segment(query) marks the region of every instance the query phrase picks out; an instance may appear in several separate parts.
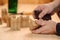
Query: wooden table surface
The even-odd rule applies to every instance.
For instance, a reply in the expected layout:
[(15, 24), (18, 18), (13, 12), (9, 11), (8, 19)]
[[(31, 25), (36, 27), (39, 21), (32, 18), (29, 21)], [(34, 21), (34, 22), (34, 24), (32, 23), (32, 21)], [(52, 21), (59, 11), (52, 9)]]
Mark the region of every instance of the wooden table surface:
[[(33, 34), (30, 32), (29, 28), (21, 28), (21, 30), (20, 31), (10, 31), (10, 28), (6, 27), (6, 24), (4, 23), (2, 25), (0, 25), (0, 40), (60, 40), (60, 36), (57, 36), (57, 35), (46, 35), (46, 34), (44, 35), (44, 34)], [(34, 7), (36, 7), (36, 5), (34, 5), (34, 6), (32, 5), (32, 6), (29, 5), (24, 5), (24, 6), (22, 5), (21, 6), (18, 6), (18, 14), (20, 12), (20, 7), (22, 7), (21, 9), (25, 9), (25, 8), (28, 8), (25, 11), (32, 12), (28, 10), (31, 10), (33, 8), (34, 9)], [(60, 22), (60, 20), (56, 14), (52, 16), (53, 19), (52, 20), (56, 22)], [(31, 7), (33, 7), (31, 8)], [(19, 5), (20, 5), (20, 4)], [(23, 6), (23, 7), (22, 6)], [(29, 7), (28, 6), (29, 6)], [(33, 11), (33, 10), (32, 11)]]

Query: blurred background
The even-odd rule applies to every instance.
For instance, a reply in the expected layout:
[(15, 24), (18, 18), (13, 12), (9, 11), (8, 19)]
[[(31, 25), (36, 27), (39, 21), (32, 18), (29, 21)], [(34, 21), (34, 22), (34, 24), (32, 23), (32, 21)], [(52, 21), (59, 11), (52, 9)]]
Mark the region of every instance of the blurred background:
[[(32, 15), (35, 8), (41, 4), (47, 4), (53, 1), (54, 0), (0, 0), (0, 19), (2, 22), (3, 23), (7, 23), (8, 25), (7, 20), (8, 22), (8, 17), (12, 14), (18, 15), (16, 14), (20, 15), (22, 13), (24, 14), (22, 15), (27, 17), (26, 18), (31, 15)], [(54, 10), (58, 13), (56, 13), (53, 15), (52, 16), (52, 20), (56, 22), (60, 22), (60, 18), (59, 20), (60, 16), (60, 11), (58, 10), (60, 10), (59, 7), (57, 7), (58, 9)], [(25, 19), (28, 20), (30, 19)], [(23, 19), (25, 18), (23, 17)], [(57, 12), (57, 11), (58, 11), (59, 12)], [(27, 21), (26, 20), (26, 22), (27, 22)], [(26, 23), (25, 22), (25, 24), (26, 24)]]
[[(54, 0), (0, 0), (0, 21), (2, 21), (2, 23), (7, 23), (7, 26), (9, 22), (9, 21), (8, 20), (10, 16), (11, 15), (15, 14), (16, 15), (21, 15), (22, 12), (23, 14), (23, 18), (21, 22), (23, 24), (26, 26), (26, 22), (28, 23), (28, 24), (30, 23), (26, 21), (28, 21), (29, 21), (29, 20), (28, 16), (29, 18), (31, 14), (32, 15), (35, 8), (41, 4), (47, 4), (53, 1)], [(58, 6), (56, 10), (55, 9), (56, 13), (55, 14), (51, 16), (53, 21), (58, 22), (60, 22), (60, 18), (59, 20), (60, 16), (60, 11), (58, 10), (60, 10)], [(24, 17), (25, 16), (27, 17)], [(24, 19), (25, 18), (27, 19)], [(23, 21), (25, 22), (22, 22)], [(7, 22), (7, 21), (8, 21), (8, 22)]]
[[(60, 40), (59, 37), (57, 37), (56, 35), (50, 35), (48, 36), (48, 35), (44, 35), (42, 34), (42, 35), (39, 35), (39, 34), (31, 34), (31, 32), (28, 29), (27, 27), (30, 27), (31, 25), (33, 25), (32, 27), (34, 26), (34, 20), (31, 21), (30, 18), (32, 19), (33, 18), (32, 15), (34, 10), (37, 6), (39, 6), (40, 4), (46, 4), (52, 2), (53, 0), (0, 0), (0, 40), (45, 40), (45, 39), (48, 40), (49, 38), (50, 40)], [(59, 7), (57, 7), (58, 9), (54, 10), (56, 11), (55, 14), (50, 17), (52, 17), (52, 20), (56, 22), (60, 22), (60, 18), (59, 18), (60, 17), (60, 11), (59, 12), (60, 8)], [(10, 8), (10, 6), (13, 6), (13, 7)], [(9, 4), (11, 5), (9, 6)], [(23, 28), (22, 30), (21, 28)], [(13, 31), (10, 30), (13, 30)], [(13, 32), (13, 31), (15, 31)], [(14, 5), (14, 6), (13, 5)], [(58, 12), (57, 12), (58, 11)], [(57, 13), (56, 12), (57, 12)], [(19, 31), (18, 31), (19, 30)], [(47, 38), (48, 37), (48, 38)]]

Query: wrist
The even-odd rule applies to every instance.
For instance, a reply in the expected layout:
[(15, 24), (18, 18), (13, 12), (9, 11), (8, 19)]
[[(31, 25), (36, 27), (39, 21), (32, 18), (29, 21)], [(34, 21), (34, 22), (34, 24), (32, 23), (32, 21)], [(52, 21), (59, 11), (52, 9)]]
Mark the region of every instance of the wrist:
[(48, 4), (52, 7), (50, 8), (54, 8), (53, 9), (60, 5), (60, 0), (53, 0), (53, 1)]

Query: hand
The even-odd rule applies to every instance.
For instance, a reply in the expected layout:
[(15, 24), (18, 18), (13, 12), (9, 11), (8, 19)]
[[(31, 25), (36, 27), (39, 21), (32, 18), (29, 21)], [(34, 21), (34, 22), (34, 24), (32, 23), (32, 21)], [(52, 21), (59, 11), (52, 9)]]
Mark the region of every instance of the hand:
[(53, 21), (49, 20), (50, 21), (45, 21), (41, 20), (43, 21), (39, 20), (36, 20), (36, 22), (38, 25), (42, 25), (43, 26), (35, 30), (32, 30), (32, 33), (35, 33), (40, 34), (38, 33), (45, 34), (55, 34), (56, 32), (56, 25), (57, 23)]
[(43, 11), (39, 14), (39, 18), (41, 18), (47, 14), (51, 13), (54, 9), (52, 5), (50, 4), (44, 4), (40, 5), (36, 8), (34, 9), (36, 10)]

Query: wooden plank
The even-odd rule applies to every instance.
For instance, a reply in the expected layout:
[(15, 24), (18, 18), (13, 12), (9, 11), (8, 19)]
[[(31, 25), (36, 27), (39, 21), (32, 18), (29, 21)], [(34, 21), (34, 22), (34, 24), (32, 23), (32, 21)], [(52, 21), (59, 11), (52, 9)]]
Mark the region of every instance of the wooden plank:
[(23, 4), (39, 4), (48, 3), (54, 0), (18, 0), (18, 3)]

